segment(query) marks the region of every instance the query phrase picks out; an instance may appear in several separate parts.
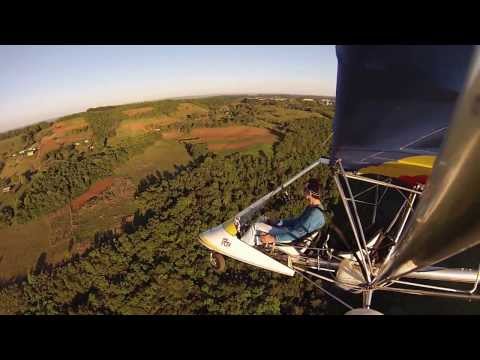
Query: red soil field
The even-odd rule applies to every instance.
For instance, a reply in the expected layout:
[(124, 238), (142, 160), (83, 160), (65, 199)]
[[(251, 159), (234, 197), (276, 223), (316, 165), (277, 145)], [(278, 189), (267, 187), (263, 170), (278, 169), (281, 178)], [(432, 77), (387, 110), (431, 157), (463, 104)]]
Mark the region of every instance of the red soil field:
[(57, 149), (63, 144), (68, 143), (79, 141), (85, 138), (85, 134), (72, 135), (68, 136), (64, 136), (65, 133), (71, 130), (77, 129), (82, 127), (86, 125), (86, 123), (81, 125), (77, 124), (66, 126), (62, 123), (55, 123), (52, 127), (53, 134), (48, 136), (43, 137), (40, 142), (40, 147), (38, 155), (38, 158), (42, 158), (44, 154)]
[(71, 207), (72, 205), (72, 210), (77, 210), (79, 209), (92, 198), (99, 195), (110, 188), (112, 186), (114, 179), (113, 177), (108, 177), (98, 181), (91, 185), (89, 189), (86, 192), (72, 200)]

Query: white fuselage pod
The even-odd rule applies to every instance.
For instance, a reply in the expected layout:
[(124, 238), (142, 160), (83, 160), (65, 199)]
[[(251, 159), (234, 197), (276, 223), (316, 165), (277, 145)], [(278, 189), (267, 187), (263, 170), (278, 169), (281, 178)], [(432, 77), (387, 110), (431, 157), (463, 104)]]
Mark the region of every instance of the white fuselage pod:
[(237, 238), (236, 234), (236, 230), (233, 223), (226, 223), (206, 231), (200, 234), (200, 243), (209, 249), (239, 261), (274, 272), (289, 276), (293, 276), (295, 272), (289, 267), (277, 261)]

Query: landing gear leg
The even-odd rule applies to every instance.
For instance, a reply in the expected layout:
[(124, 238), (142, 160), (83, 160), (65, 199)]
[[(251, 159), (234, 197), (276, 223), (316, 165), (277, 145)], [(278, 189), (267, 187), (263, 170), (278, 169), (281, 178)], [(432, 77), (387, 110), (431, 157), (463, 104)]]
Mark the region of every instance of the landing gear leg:
[(363, 307), (369, 309), (370, 309), (372, 298), (373, 291), (372, 290), (368, 290), (363, 292)]
[(353, 309), (349, 311), (344, 315), (383, 315), (381, 312), (374, 310), (370, 308), (372, 298), (373, 290), (363, 291), (363, 308), (362, 308)]

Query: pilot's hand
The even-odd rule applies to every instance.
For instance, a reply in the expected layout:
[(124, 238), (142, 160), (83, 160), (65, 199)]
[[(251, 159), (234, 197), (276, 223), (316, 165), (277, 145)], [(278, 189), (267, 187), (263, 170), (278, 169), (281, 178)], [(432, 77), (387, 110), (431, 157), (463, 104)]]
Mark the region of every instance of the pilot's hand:
[(265, 235), (260, 236), (260, 239), (262, 243), (266, 245), (269, 244), (274, 244), (275, 242), (275, 237), (269, 234), (265, 234)]

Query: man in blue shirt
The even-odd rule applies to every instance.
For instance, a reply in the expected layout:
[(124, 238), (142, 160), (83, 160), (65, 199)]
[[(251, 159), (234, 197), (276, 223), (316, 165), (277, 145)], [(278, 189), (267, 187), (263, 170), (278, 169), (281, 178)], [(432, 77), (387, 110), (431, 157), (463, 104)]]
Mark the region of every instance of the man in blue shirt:
[(311, 179), (305, 184), (304, 192), (308, 205), (299, 217), (292, 219), (283, 220), (278, 222), (270, 221), (268, 224), (260, 222), (253, 224), (242, 237), (241, 240), (252, 246), (262, 244), (285, 243), (289, 243), (298, 241), (306, 235), (318, 230), (325, 225), (325, 217), (321, 209), (322, 205), (320, 199), (320, 184), (317, 179)]

